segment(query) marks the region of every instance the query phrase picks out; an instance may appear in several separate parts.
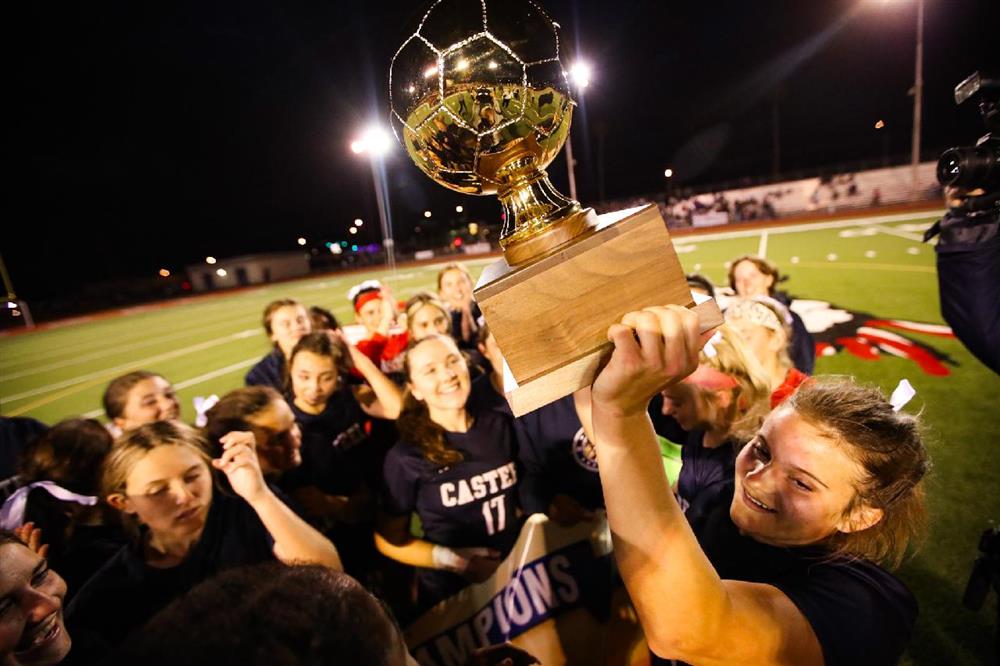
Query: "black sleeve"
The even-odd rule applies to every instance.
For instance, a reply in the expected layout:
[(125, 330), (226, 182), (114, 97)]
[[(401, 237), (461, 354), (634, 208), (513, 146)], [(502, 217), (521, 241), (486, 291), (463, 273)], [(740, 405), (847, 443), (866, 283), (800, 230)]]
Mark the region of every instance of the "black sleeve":
[(777, 582), (776, 586), (789, 597), (810, 623), (823, 651), (825, 666), (879, 666), (897, 663), (910, 639), (917, 612), (916, 602), (905, 586), (892, 576), (874, 565), (863, 561), (821, 564), (808, 569), (807, 573), (790, 581)]
[(419, 481), (417, 472), (410, 457), (402, 453), (402, 444), (398, 444), (390, 450), (385, 459), (383, 471), (383, 477), (382, 510), (391, 515), (407, 515), (415, 511)]
[(802, 319), (796, 312), (791, 312), (792, 322), (792, 337), (789, 352), (794, 366), (802, 372), (808, 375), (812, 375), (815, 367), (815, 342), (813, 337), (806, 328)]
[(532, 428), (521, 419), (515, 419), (514, 424), (518, 453), (517, 458), (523, 472), (519, 486), (520, 501), (526, 515), (531, 515), (537, 513), (546, 513), (554, 495), (551, 489), (552, 484), (546, 482), (544, 453), (539, 451), (531, 433)]

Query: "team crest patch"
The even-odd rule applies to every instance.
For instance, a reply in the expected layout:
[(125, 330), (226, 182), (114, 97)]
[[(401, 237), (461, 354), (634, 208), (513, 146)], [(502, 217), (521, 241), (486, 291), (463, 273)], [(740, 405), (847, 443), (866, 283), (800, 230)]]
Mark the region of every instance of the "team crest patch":
[(572, 452), (574, 460), (582, 467), (591, 472), (598, 472), (598, 465), (596, 457), (596, 449), (585, 433), (582, 426), (575, 435), (572, 442)]

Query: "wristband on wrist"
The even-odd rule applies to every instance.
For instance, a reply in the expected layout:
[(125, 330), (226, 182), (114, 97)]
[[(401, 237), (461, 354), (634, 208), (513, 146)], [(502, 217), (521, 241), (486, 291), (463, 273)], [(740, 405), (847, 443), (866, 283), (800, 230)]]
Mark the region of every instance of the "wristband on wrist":
[(432, 558), (435, 568), (456, 572), (464, 571), (468, 564), (466, 559), (450, 548), (440, 545), (434, 545), (432, 551)]

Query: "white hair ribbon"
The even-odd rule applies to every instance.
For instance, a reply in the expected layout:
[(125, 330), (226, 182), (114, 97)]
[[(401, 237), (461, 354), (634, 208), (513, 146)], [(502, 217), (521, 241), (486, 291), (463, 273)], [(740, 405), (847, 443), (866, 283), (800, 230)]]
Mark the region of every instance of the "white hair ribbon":
[(723, 339), (720, 331), (716, 330), (709, 340), (705, 344), (702, 350), (707, 357), (714, 358), (718, 355), (714, 345), (722, 341)]
[(193, 398), (193, 403), (196, 413), (195, 426), (201, 428), (207, 426), (207, 412), (219, 402), (219, 397), (214, 394), (207, 397), (197, 396)]
[(63, 501), (72, 502), (86, 506), (93, 506), (99, 501), (97, 497), (77, 494), (65, 489), (50, 481), (40, 481), (28, 485), (17, 490), (5, 501), (0, 509), (0, 529), (12, 530), (22, 525), (24, 518), (28, 496), (33, 489), (42, 488), (55, 498)]
[(908, 380), (904, 378), (899, 383), (891, 395), (889, 401), (894, 411), (899, 412), (904, 406), (910, 402), (917, 392)]
[(370, 290), (380, 290), (383, 288), (381, 283), (377, 280), (366, 280), (359, 284), (352, 287), (349, 291), (347, 295), (348, 300), (353, 301), (361, 291)]

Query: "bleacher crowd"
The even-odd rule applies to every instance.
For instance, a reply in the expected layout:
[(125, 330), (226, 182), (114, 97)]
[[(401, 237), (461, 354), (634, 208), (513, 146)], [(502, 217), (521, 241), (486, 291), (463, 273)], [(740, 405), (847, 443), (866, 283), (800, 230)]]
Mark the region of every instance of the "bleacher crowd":
[[(74, 417), (50, 426), (25, 418), (3, 418), (0, 458), (0, 664), (413, 664), (400, 628), (464, 590), (493, 576), (533, 513), (566, 527), (608, 517), (618, 572), (642, 625), (652, 662), (894, 664), (907, 643), (918, 610), (910, 592), (891, 573), (923, 526), (923, 476), (929, 466), (917, 418), (906, 413), (902, 400), (842, 377), (813, 377), (815, 345), (781, 290), (779, 268), (761, 257), (743, 256), (732, 261), (728, 284), (719, 290), (701, 275), (688, 276), (691, 290), (719, 298), (727, 322), (709, 335), (699, 335), (695, 315), (674, 306), (629, 313), (607, 333), (616, 350), (591, 387), (516, 419), (504, 397), (503, 357), (473, 297), (471, 277), (459, 263), (442, 268), (435, 284), (403, 301), (376, 280), (359, 284), (348, 294), (357, 322), (339, 322), (330, 312), (290, 298), (273, 301), (263, 310), (262, 329), (274, 348), (245, 376), (245, 385), (200, 405), (197, 423), (185, 424), (170, 378), (143, 370), (111, 380), (102, 399), (108, 423)], [(530, 656), (511, 647), (476, 645), (468, 664), (533, 663)], [(679, 452), (680, 468), (666, 464), (668, 451)], [(738, 214), (767, 215), (744, 202)]]

